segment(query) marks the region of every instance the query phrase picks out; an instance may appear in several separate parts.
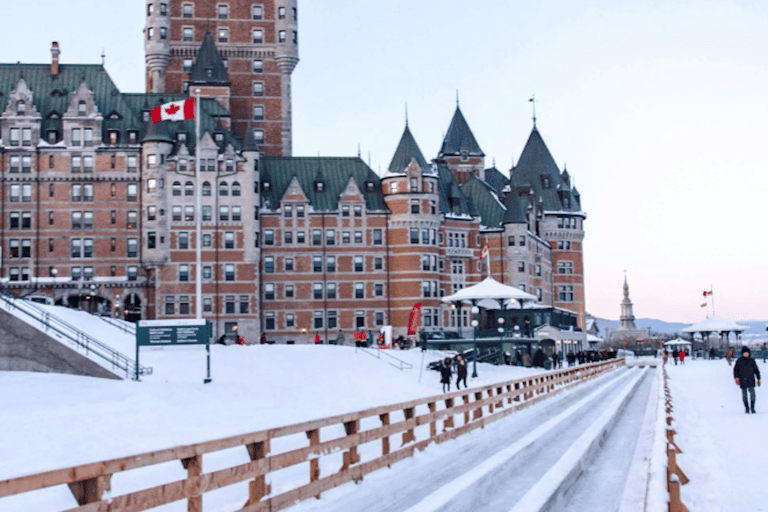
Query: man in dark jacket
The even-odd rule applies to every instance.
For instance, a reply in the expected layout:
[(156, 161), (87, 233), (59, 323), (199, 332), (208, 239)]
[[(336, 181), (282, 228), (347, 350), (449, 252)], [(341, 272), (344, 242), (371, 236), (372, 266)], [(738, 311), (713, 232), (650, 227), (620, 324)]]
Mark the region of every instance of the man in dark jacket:
[[(761, 377), (756, 361), (750, 357), (750, 349), (744, 345), (741, 351), (742, 356), (737, 360), (733, 370), (733, 374), (736, 384), (741, 387), (743, 401), (746, 413), (755, 413), (755, 376), (757, 379), (757, 385), (760, 386), (761, 382)], [(748, 401), (748, 394), (751, 401), (751, 407)]]
[(450, 391), (450, 385), (452, 373), (452, 362), (450, 357), (445, 357), (442, 364), (440, 368), (441, 376), (441, 381), (444, 394), (445, 393)]

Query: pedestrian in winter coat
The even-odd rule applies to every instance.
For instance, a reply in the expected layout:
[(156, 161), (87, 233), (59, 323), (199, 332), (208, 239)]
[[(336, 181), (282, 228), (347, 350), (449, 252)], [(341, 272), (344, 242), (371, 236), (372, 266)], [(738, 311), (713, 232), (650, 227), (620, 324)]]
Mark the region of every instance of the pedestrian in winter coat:
[(322, 344), (322, 339), (319, 333), (316, 333), (315, 340), (314, 339), (315, 344)]
[(674, 349), (672, 353), (673, 359), (674, 364), (677, 365), (678, 363), (679, 355), (679, 351), (676, 349)]
[(530, 354), (528, 352), (524, 352), (522, 357), (523, 363), (524, 366), (529, 368), (532, 366), (532, 362)]
[(466, 361), (460, 353), (456, 358), (457, 366), (457, 376), (458, 376), (456, 384), (457, 390), (460, 389), (460, 383), (463, 381), (466, 390), (468, 386), (466, 381), (467, 375), (467, 368)]
[(686, 352), (683, 350), (682, 349), (679, 353), (679, 358), (681, 366), (683, 364), (686, 356)]
[(552, 369), (555, 370), (558, 368), (559, 357), (558, 356), (557, 352), (555, 351), (552, 355)]
[(533, 360), (533, 366), (535, 367), (544, 368), (545, 366), (545, 360), (547, 359), (544, 353), (541, 349), (539, 349), (535, 352)]
[(451, 366), (451, 358), (446, 357), (443, 362), (440, 369), (441, 373), (441, 382), (443, 386), (443, 393), (450, 391), (450, 385), (452, 373)]
[[(742, 355), (736, 362), (734, 366), (733, 372), (735, 383), (741, 387), (743, 403), (745, 407), (745, 413), (755, 413), (755, 376), (757, 379), (757, 386), (761, 385), (761, 378), (759, 369), (755, 360), (750, 357), (751, 355), (749, 347), (744, 346), (741, 351)], [(751, 401), (751, 406), (748, 401), (748, 394)]]
[(342, 330), (340, 329), (337, 336), (336, 340), (336, 344), (339, 345), (344, 345), (345, 343), (345, 336)]
[(726, 359), (729, 366), (730, 366), (732, 360), (735, 356), (733, 347), (728, 347), (725, 352)]

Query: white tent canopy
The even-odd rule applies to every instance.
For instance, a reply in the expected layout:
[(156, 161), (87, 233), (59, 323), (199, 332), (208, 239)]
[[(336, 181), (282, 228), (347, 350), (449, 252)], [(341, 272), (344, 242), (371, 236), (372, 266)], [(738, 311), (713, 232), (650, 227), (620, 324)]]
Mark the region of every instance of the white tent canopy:
[(671, 340), (664, 343), (665, 346), (679, 346), (684, 345), (686, 346), (691, 345), (691, 342), (685, 340), (681, 338), (676, 338), (678, 339)]
[(517, 301), (521, 304), (528, 301), (535, 301), (536, 297), (517, 288), (500, 283), (492, 278), (488, 277), (480, 283), (464, 288), (454, 294), (440, 299), (444, 302), (450, 303), (467, 301), (474, 304), (491, 306), (490, 302), (483, 302), (484, 299), (493, 299), (497, 301), (507, 301), (511, 299)]
[(750, 329), (747, 327), (714, 315), (704, 320), (681, 330), (684, 332), (688, 332), (692, 333), (696, 332), (703, 333), (742, 332)]

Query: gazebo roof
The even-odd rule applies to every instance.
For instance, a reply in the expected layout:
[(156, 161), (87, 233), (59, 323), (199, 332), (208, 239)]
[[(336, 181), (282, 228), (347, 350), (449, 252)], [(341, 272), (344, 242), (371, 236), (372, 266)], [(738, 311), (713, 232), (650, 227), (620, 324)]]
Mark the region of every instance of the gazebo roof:
[(665, 346), (686, 345), (691, 345), (691, 342), (685, 340), (681, 338), (676, 338), (678, 339), (670, 340), (664, 343)]
[(502, 284), (490, 277), (488, 277), (480, 283), (464, 288), (454, 294), (440, 299), (444, 302), (459, 302), (464, 301), (477, 302), (483, 299), (492, 299), (504, 301), (511, 299), (523, 302), (536, 300), (535, 296), (527, 293), (515, 287)]
[(742, 332), (748, 330), (749, 326), (744, 326), (714, 315), (704, 320), (681, 330), (684, 332), (701, 332), (705, 333), (710, 332), (716, 332), (720, 333), (725, 332)]

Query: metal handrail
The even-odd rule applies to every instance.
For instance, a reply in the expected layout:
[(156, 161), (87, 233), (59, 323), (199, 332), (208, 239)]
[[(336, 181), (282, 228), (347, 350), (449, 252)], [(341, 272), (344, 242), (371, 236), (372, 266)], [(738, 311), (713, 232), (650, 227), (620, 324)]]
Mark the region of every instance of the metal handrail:
[(136, 328), (135, 324), (129, 322), (117, 320), (109, 316), (99, 316), (100, 319), (113, 326), (120, 329), (124, 332), (134, 335), (136, 334)]
[(359, 348), (359, 350), (380, 360), (382, 354), (398, 362), (398, 364), (388, 361), (387, 362), (391, 365), (400, 370), (408, 369), (412, 369), (413, 365), (391, 355), (386, 352), (382, 352), (381, 348), (377, 350), (375, 354), (365, 348), (361, 347), (356, 347), (356, 352)]
[[(128, 357), (92, 337), (68, 323), (45, 310), (36, 303), (14, 297), (5, 290), (0, 290), (0, 297), (9, 307), (18, 310), (41, 324), (45, 331), (50, 330), (60, 335), (77, 347), (85, 350), (86, 355), (92, 353), (112, 365), (112, 368), (124, 371), (127, 377), (134, 377), (137, 373), (137, 363)], [(139, 375), (152, 375), (152, 368), (139, 365), (138, 370)]]

